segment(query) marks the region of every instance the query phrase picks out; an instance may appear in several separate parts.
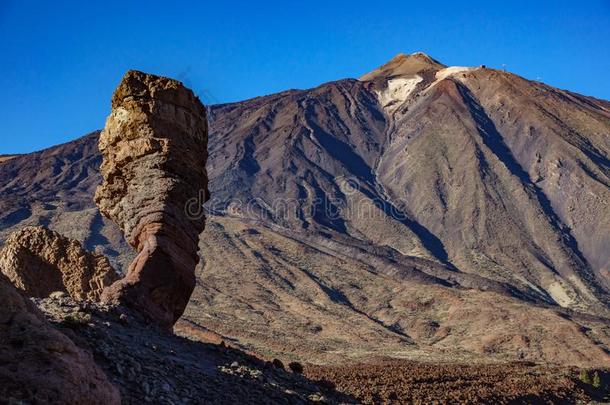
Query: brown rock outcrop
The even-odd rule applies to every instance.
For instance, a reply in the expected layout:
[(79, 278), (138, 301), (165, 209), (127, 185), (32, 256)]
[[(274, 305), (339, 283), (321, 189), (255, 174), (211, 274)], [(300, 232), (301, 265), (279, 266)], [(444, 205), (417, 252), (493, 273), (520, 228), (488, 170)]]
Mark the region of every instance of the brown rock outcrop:
[(108, 380), (104, 373), (95, 363), (91, 355), (77, 347), (71, 340), (51, 326), (47, 322), (34, 305), (17, 290), (4, 275), (0, 273), (0, 350), (0, 402), (31, 403), (60, 404), (120, 404), (120, 393)]
[(11, 235), (0, 252), (0, 269), (16, 287), (24, 291), (27, 296), (36, 297), (46, 297), (54, 291), (64, 291), (77, 300), (97, 300), (105, 287), (110, 286), (118, 277), (106, 257), (86, 251), (78, 241), (63, 236), (42, 226), (35, 227), (25, 227)]
[(138, 255), (130, 265), (126, 276), (105, 291), (103, 299), (109, 302), (120, 303), (136, 308), (164, 327), (171, 327), (182, 314), (195, 285), (194, 269), (198, 262), (197, 247), (199, 233), (203, 230), (205, 221), (201, 209), (207, 195), (207, 177), (205, 166), (207, 155), (207, 125), (205, 108), (194, 94), (177, 81), (136, 71), (128, 71), (112, 97), (112, 111), (100, 136), (99, 147), (103, 157), (101, 168), (103, 182), (96, 192), (95, 200), (101, 212), (120, 226), (129, 244), (138, 251)]

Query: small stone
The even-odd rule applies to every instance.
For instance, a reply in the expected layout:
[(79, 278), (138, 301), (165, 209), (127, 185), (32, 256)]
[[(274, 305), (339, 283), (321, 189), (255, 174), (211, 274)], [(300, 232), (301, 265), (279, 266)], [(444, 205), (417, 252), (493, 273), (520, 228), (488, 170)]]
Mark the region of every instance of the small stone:
[(297, 362), (290, 362), (288, 366), (294, 373), (298, 374), (302, 374), (304, 369), (303, 370), (303, 366), (299, 363)]
[(309, 395), (308, 399), (313, 402), (325, 402), (326, 399), (325, 398), (321, 393), (316, 393)]
[(119, 316), (119, 320), (121, 324), (125, 325), (125, 326), (129, 324), (129, 320), (127, 316), (128, 315), (122, 314)]
[(239, 363), (236, 361), (235, 361), (231, 363), (230, 367), (234, 369), (238, 368), (239, 367)]
[(55, 299), (62, 299), (66, 297), (66, 293), (62, 291), (53, 291), (49, 296), (50, 298)]

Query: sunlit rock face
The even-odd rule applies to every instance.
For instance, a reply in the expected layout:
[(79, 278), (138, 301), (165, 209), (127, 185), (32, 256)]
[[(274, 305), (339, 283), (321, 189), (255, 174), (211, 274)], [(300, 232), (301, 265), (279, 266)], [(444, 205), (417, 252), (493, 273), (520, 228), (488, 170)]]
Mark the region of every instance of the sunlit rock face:
[(99, 147), (103, 157), (101, 172), (103, 181), (96, 191), (95, 200), (102, 214), (116, 222), (122, 230), (128, 243), (139, 253), (127, 270), (126, 276), (105, 291), (103, 297), (105, 301), (123, 304), (134, 307), (162, 326), (170, 328), (182, 314), (195, 285), (194, 269), (198, 261), (197, 242), (205, 222), (201, 207), (207, 196), (207, 176), (205, 166), (207, 155), (207, 125), (205, 108), (195, 95), (178, 81), (135, 71), (128, 71), (112, 97), (112, 111), (100, 136)]
[(117, 275), (106, 257), (86, 251), (78, 241), (63, 236), (43, 226), (31, 227), (21, 228), (10, 236), (0, 252), (0, 270), (10, 279), (12, 283), (24, 292), (27, 296), (40, 298), (49, 296), (53, 291), (62, 291), (67, 293), (75, 299), (81, 301), (86, 300), (93, 301), (98, 300), (104, 288), (116, 281)]

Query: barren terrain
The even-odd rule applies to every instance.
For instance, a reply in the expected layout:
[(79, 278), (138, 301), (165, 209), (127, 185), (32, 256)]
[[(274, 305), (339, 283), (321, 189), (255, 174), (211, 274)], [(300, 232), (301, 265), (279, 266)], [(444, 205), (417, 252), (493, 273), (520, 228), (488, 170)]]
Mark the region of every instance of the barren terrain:
[[(571, 367), (610, 367), (610, 113), (610, 103), (527, 80), (507, 72), (481, 67), (447, 67), (424, 54), (400, 55), (360, 79), (343, 79), (306, 90), (292, 90), (246, 101), (209, 107), (209, 157), (207, 167), (211, 200), (205, 205), (209, 216), (199, 242), (202, 254), (195, 290), (176, 332), (191, 339), (225, 343), (267, 359), (297, 360), (311, 365), (305, 371), (311, 377), (332, 379), (344, 393), (367, 402), (400, 398), (427, 402), (429, 392), (445, 401), (509, 401), (537, 398), (546, 401), (575, 400), (587, 394), (587, 386), (579, 385)], [(22, 226), (42, 224), (108, 257), (120, 272), (134, 257), (117, 226), (103, 217), (93, 203), (94, 190), (101, 181), (97, 131), (72, 142), (0, 162), (0, 241)], [(395, 360), (380, 365), (366, 361), (378, 358)]]

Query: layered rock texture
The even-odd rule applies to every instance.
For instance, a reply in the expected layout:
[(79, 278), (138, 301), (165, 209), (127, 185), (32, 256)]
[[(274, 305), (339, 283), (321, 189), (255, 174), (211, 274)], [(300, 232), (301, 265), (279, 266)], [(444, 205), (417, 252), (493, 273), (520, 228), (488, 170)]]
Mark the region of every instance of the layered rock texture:
[(103, 372), (95, 363), (91, 354), (75, 345), (70, 339), (50, 325), (34, 305), (16, 289), (4, 275), (0, 275), (0, 400), (9, 403), (78, 404), (121, 404), (119, 392), (108, 380)]
[(0, 269), (10, 280), (17, 287), (30, 297), (46, 297), (56, 290), (66, 292), (76, 300), (98, 300), (104, 288), (110, 286), (118, 277), (107, 258), (99, 254), (87, 252), (78, 241), (67, 238), (42, 226), (35, 227), (25, 227), (11, 235), (6, 241), (0, 253)]
[[(235, 345), (269, 356), (321, 363), (350, 362), (378, 355), (431, 361), (474, 362), (518, 360), (575, 365), (610, 365), (610, 319), (608, 306), (610, 250), (610, 103), (531, 81), (503, 71), (481, 67), (448, 67), (423, 54), (401, 55), (360, 79), (344, 79), (307, 90), (293, 90), (235, 103), (211, 106), (208, 168), (212, 198), (207, 207), (211, 211), (199, 243), (206, 255), (196, 273), (197, 284), (178, 330), (190, 337), (214, 332)], [(118, 266), (130, 252), (118, 227), (99, 215), (90, 198), (100, 180), (96, 133), (73, 142), (0, 163), (0, 236), (5, 238), (14, 227), (41, 223), (83, 242), (87, 249), (104, 251)], [(190, 155), (183, 155), (184, 164), (195, 167)]]
[(104, 180), (95, 193), (95, 200), (102, 214), (116, 222), (122, 230), (127, 242), (139, 252), (127, 270), (125, 277), (104, 292), (104, 300), (134, 306), (160, 324), (169, 327), (182, 315), (195, 285), (194, 269), (199, 260), (197, 252), (199, 235), (204, 228), (203, 204), (208, 194), (205, 164), (207, 157), (207, 124), (205, 108), (194, 94), (178, 81), (129, 70), (112, 96), (112, 111), (100, 136), (99, 145), (103, 158), (100, 171)]

